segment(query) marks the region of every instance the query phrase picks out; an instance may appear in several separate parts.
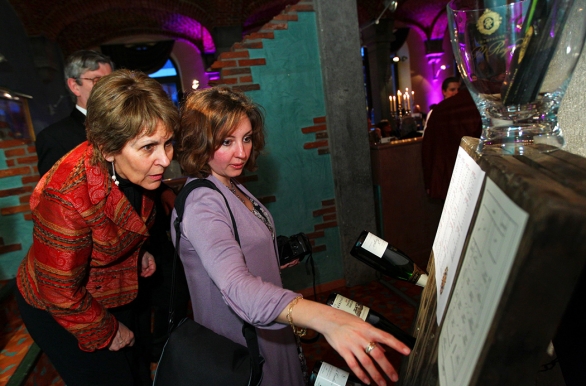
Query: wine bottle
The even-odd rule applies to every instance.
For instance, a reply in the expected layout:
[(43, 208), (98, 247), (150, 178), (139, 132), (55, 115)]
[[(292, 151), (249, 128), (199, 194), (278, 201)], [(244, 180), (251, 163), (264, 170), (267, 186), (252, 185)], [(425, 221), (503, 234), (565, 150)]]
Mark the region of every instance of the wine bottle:
[(409, 347), (411, 350), (414, 347), (416, 338), (405, 332), (382, 315), (371, 309), (351, 299), (347, 298), (334, 292), (329, 295), (326, 304), (340, 310), (356, 315), (373, 326), (389, 333)]
[(406, 254), (394, 247), (384, 240), (367, 231), (362, 231), (358, 239), (350, 252), (352, 256), (382, 273), (391, 277), (410, 282), (423, 287), (426, 285), (428, 277), (426, 273), (413, 262)]
[(322, 361), (316, 361), (309, 380), (309, 386), (367, 386), (352, 374), (346, 371)]

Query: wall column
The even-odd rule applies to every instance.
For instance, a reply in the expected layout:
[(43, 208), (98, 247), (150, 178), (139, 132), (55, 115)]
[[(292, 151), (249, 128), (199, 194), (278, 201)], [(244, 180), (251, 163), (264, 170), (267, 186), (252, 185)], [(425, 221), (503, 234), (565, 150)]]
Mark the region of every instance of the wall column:
[(391, 74), (391, 61), (390, 54), (391, 42), (395, 39), (393, 33), (393, 26), (394, 24), (392, 19), (381, 19), (378, 24), (373, 24), (365, 28), (362, 32), (363, 42), (366, 46), (368, 54), (370, 81), (370, 86), (372, 94), (372, 107), (374, 110), (374, 124), (384, 118), (390, 118), (390, 110), (389, 95), (395, 94), (392, 83)]
[(325, 96), (327, 124), (332, 164), (337, 212), (343, 255), (345, 278), (348, 286), (352, 286), (372, 281), (375, 277), (375, 271), (351, 256), (349, 251), (363, 229), (376, 231), (375, 208), (371, 170), (370, 151), (367, 132), (366, 101), (364, 91), (356, 0), (315, 0), (321, 64)]

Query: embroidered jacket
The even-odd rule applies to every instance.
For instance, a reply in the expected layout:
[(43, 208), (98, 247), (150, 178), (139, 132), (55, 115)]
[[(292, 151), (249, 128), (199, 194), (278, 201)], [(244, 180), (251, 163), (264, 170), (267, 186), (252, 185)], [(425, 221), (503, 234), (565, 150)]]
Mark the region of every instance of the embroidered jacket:
[(40, 180), (31, 197), (30, 202), (34, 222), (32, 246), (19, 268), (17, 275), (17, 285), (25, 300), (34, 307), (48, 311), (58, 323), (74, 335), (78, 339), (80, 350), (91, 351), (107, 347), (118, 330), (118, 322), (106, 309), (124, 305), (136, 298), (138, 287), (139, 253), (148, 236), (148, 231), (154, 220), (153, 198), (147, 190), (143, 196), (142, 213), (138, 214), (124, 195), (111, 181), (106, 170), (98, 166), (91, 166), (89, 162), (93, 147), (85, 141), (64, 157)]

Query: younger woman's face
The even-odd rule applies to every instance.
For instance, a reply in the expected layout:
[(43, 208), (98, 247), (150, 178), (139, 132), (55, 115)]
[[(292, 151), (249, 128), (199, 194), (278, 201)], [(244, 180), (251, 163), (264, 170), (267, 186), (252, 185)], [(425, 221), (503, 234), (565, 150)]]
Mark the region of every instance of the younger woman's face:
[(104, 157), (109, 162), (114, 162), (115, 169), (119, 176), (137, 185), (149, 190), (153, 190), (159, 187), (163, 178), (163, 173), (170, 162), (173, 156), (172, 134), (160, 121), (154, 133), (150, 136), (142, 135), (130, 140), (123, 148), (119, 154)]
[(252, 148), (252, 127), (249, 118), (244, 116), (239, 122), (235, 129), (224, 139), (220, 147), (214, 152), (213, 156), (208, 162), (213, 175), (227, 186), (230, 184), (230, 178), (239, 176), (242, 172), (250, 156)]

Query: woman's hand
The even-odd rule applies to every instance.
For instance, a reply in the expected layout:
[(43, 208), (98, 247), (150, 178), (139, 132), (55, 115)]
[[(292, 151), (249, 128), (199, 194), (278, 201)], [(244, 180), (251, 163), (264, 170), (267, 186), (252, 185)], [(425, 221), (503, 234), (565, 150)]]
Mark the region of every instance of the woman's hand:
[[(368, 384), (370, 383), (370, 378), (378, 385), (386, 385), (386, 381), (379, 370), (383, 371), (390, 380), (394, 382), (398, 381), (398, 374), (386, 357), (384, 346), (390, 347), (403, 354), (410, 354), (410, 349), (391, 335), (376, 328), (359, 318), (343, 311), (335, 310), (341, 315), (332, 315), (327, 322), (331, 326), (320, 331), (329, 343), (344, 359), (350, 368), (360, 380)], [(367, 355), (366, 350), (372, 341), (375, 345)]]
[(142, 257), (141, 262), (141, 269), (140, 276), (143, 277), (149, 277), (155, 273), (156, 269), (156, 264), (153, 255), (146, 251), (145, 251)]
[[(370, 378), (378, 385), (387, 385), (381, 370), (393, 382), (398, 381), (398, 374), (386, 357), (384, 346), (391, 348), (405, 355), (410, 354), (410, 349), (404, 344), (389, 334), (374, 327), (356, 316), (320, 303), (302, 299), (292, 309), (291, 316), (295, 326), (309, 328), (322, 333), (328, 342), (344, 359), (350, 368), (361, 381), (370, 384)], [(290, 307), (288, 306), (280, 314), (276, 321), (288, 324), (286, 316)], [(371, 342), (376, 344), (368, 354), (365, 350)]]
[(109, 351), (117, 351), (125, 347), (134, 345), (135, 341), (134, 335), (132, 331), (128, 329), (125, 325), (119, 322), (119, 327), (109, 347)]

